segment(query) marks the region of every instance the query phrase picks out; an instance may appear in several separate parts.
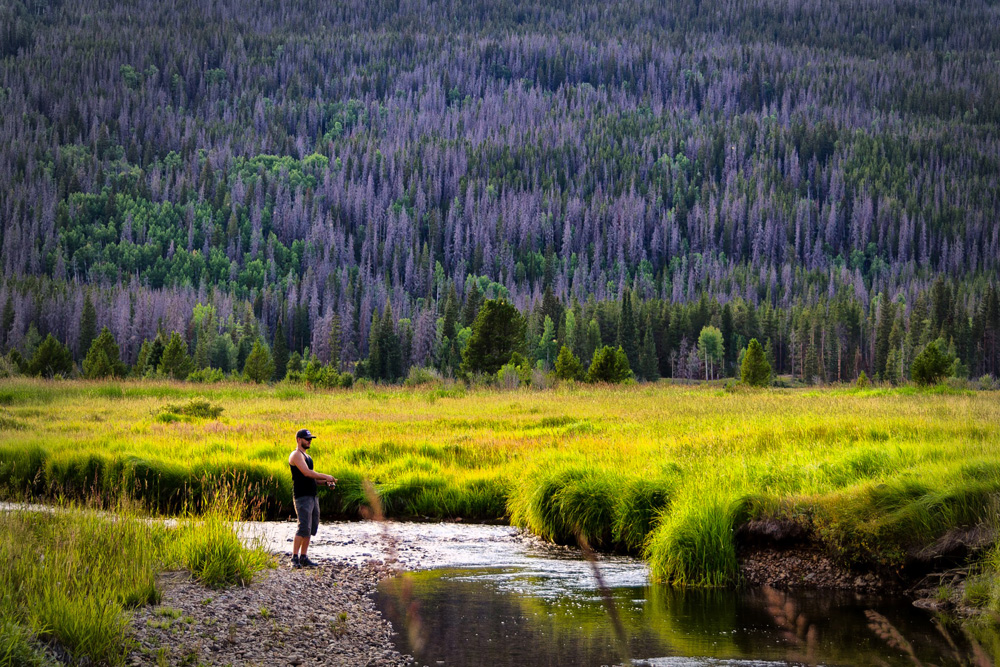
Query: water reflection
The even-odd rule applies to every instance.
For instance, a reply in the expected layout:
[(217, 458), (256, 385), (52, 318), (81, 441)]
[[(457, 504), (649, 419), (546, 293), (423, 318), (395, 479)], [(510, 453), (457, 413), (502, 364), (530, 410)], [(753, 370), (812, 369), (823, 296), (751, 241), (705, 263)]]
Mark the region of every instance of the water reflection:
[[(629, 656), (639, 664), (657, 665), (784, 664), (914, 664), (905, 651), (891, 648), (870, 629), (866, 610), (873, 610), (908, 638), (917, 660), (940, 665), (959, 664), (945, 637), (934, 626), (930, 617), (904, 600), (890, 600), (824, 591), (785, 593), (762, 588), (738, 592), (681, 590), (660, 586), (614, 587), (614, 599), (627, 633)], [(413, 655), (421, 664), (522, 666), (527, 665), (610, 665), (621, 661), (612, 628), (597, 590), (580, 590), (550, 595), (550, 584), (538, 572), (522, 573), (509, 569), (433, 570), (408, 575), (405, 587), (400, 578), (382, 583), (377, 603), (396, 628), (405, 628), (418, 619), (419, 632), (408, 637), (404, 631), (398, 639), (401, 650)], [(409, 625), (402, 615), (409, 609)]]

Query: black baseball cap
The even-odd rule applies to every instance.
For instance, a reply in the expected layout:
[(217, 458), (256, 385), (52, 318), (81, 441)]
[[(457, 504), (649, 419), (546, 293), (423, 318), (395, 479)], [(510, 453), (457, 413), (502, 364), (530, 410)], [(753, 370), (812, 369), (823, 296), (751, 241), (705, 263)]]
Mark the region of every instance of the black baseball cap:
[(296, 433), (296, 438), (300, 438), (310, 440), (314, 439), (316, 437), (307, 429), (301, 429)]

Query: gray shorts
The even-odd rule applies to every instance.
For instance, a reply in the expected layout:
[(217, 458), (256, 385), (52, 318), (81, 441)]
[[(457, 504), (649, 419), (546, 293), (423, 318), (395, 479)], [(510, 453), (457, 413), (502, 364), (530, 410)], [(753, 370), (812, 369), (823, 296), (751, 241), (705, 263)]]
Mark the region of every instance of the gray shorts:
[(316, 496), (302, 496), (294, 498), (294, 505), (298, 520), (298, 524), (296, 536), (305, 538), (315, 536), (318, 530), (320, 515), (318, 500)]

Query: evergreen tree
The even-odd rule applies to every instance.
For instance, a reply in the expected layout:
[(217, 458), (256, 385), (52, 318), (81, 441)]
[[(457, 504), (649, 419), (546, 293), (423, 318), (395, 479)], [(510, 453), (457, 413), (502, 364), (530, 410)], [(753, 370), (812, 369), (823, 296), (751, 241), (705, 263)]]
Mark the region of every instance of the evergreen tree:
[(556, 377), (562, 380), (572, 380), (579, 379), (582, 375), (582, 366), (579, 359), (573, 353), (568, 346), (563, 345), (560, 350), (555, 362), (555, 367), (554, 369)]
[(6, 301), (0, 319), (0, 350), (6, 350), (11, 327), (12, 327), (15, 316), (13, 297), (9, 296)]
[(485, 301), (479, 310), (472, 328), (472, 334), (464, 351), (462, 368), (465, 372), (495, 374), (514, 352), (524, 353), (525, 345), (526, 322), (522, 314), (510, 303), (502, 299)]
[(727, 374), (734, 360), (733, 355), (737, 347), (734, 343), (734, 320), (732, 307), (730, 303), (726, 303), (722, 309), (720, 329), (722, 334), (723, 352), (723, 363), (724, 365), (723, 374)]
[(602, 340), (600, 328), (596, 319), (591, 319), (588, 325), (586, 335), (584, 350), (585, 350), (583, 358), (589, 366), (597, 349), (602, 346)]
[(140, 374), (153, 373), (158, 371), (162, 357), (166, 347), (166, 343), (162, 332), (159, 332), (150, 345), (148, 354), (144, 365), (140, 370)]
[(883, 293), (880, 297), (879, 302), (877, 331), (875, 345), (874, 371), (877, 377), (884, 377), (885, 366), (890, 348), (890, 336), (895, 318), (894, 308), (887, 295)]
[(175, 331), (171, 335), (170, 339), (165, 348), (157, 370), (162, 374), (177, 380), (183, 380), (193, 371), (193, 363), (187, 351), (187, 346), (179, 333)]
[(749, 343), (744, 354), (741, 370), (741, 381), (749, 386), (760, 387), (765, 387), (770, 384), (771, 368), (765, 356), (763, 348), (755, 337)]
[(623, 349), (631, 367), (638, 367), (638, 343), (632, 307), (630, 290), (626, 289), (623, 294), (619, 319), (619, 325), (617, 334), (616, 345)]
[(52, 377), (56, 375), (69, 376), (73, 370), (73, 363), (72, 356), (68, 348), (56, 339), (52, 334), (48, 334), (44, 340), (36, 347), (27, 367), (27, 371), (29, 375), (48, 377)]
[(921, 386), (933, 385), (942, 381), (948, 374), (952, 367), (954, 360), (947, 354), (943, 340), (935, 340), (928, 344), (920, 354), (915, 358), (911, 367), (911, 376), (914, 382)]
[(651, 312), (647, 317), (647, 321), (639, 353), (639, 374), (644, 380), (651, 381), (657, 380), (659, 376), (659, 361), (656, 354), (652, 316)]
[(89, 379), (98, 379), (112, 376), (123, 377), (126, 373), (126, 367), (120, 360), (120, 354), (119, 347), (108, 327), (104, 327), (99, 335), (92, 343), (83, 362), (83, 372), (85, 377)]
[(89, 290), (86, 295), (80, 321), (78, 344), (79, 354), (86, 355), (97, 335), (96, 311)]
[(383, 313), (381, 325), (381, 342), (385, 363), (383, 379), (393, 382), (399, 379), (402, 375), (402, 345), (394, 325), (392, 311), (388, 304)]
[(588, 371), (587, 378), (589, 382), (619, 384), (632, 378), (633, 374), (626, 355), (621, 347), (615, 348), (604, 346), (596, 351), (592, 362)]
[(461, 319), (463, 327), (472, 327), (482, 302), (482, 294), (479, 288), (478, 281), (474, 280), (470, 280), (471, 285), (462, 314)]
[(247, 358), (243, 371), (244, 378), (249, 381), (260, 384), (269, 380), (274, 376), (274, 364), (271, 353), (259, 339), (254, 341), (251, 351)]
[(553, 321), (549, 315), (545, 315), (543, 329), (536, 351), (536, 358), (544, 363), (546, 368), (549, 368), (554, 361), (556, 353), (558, 342), (556, 338)]
[(273, 348), (274, 380), (280, 380), (284, 378), (287, 373), (287, 366), (289, 358), (289, 350), (283, 326), (279, 318), (275, 331)]
[(329, 345), (329, 366), (339, 371), (341, 364), (341, 333), (342, 329), (340, 315), (334, 315), (331, 321), (330, 330), (328, 335)]
[(901, 352), (896, 346), (890, 349), (887, 359), (884, 379), (894, 385), (899, 385), (902, 381), (902, 365)]

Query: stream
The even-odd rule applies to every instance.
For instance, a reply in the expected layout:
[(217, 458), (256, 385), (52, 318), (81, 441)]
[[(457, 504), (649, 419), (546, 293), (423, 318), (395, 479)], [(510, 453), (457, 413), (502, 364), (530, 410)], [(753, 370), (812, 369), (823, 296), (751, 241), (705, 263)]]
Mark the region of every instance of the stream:
[[(608, 596), (602, 596), (591, 565), (578, 549), (551, 545), (512, 527), (451, 523), (325, 522), (310, 547), (310, 556), (355, 562), (395, 559), (412, 571), (382, 582), (376, 594), (376, 605), (398, 630), (394, 640), (400, 652), (411, 654), (420, 665), (481, 665), (510, 666), (635, 664), (661, 667), (677, 665), (847, 665), (962, 664), (950, 640), (962, 648), (962, 638), (939, 631), (930, 613), (915, 608), (907, 598), (822, 590), (778, 591), (762, 587), (737, 590), (683, 590), (650, 583), (646, 565), (638, 559), (600, 554), (597, 563)], [(254, 523), (253, 530), (277, 553), (289, 553), (294, 523)], [(617, 640), (606, 597), (620, 620), (626, 642)], [(894, 636), (895, 649), (882, 637)]]

